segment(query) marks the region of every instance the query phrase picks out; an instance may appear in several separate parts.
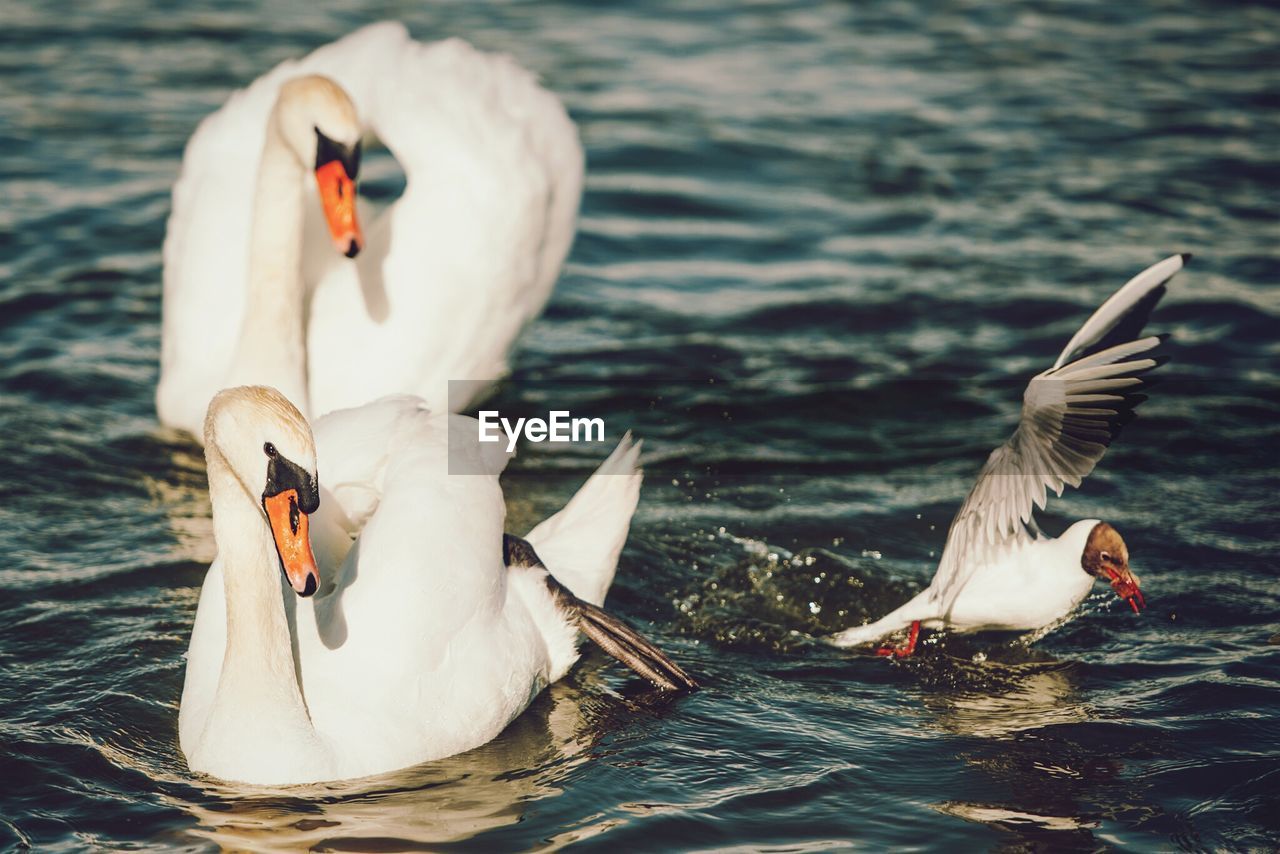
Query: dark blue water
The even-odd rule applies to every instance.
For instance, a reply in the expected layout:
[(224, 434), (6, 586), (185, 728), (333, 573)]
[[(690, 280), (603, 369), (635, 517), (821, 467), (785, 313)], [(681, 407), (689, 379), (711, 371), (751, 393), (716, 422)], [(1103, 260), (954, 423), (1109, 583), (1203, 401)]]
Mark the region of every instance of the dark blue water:
[[(1280, 558), (1280, 343), (1279, 12), (1263, 4), (1055, 2), (447, 5), (404, 2), (157, 3), (150, 9), (102, 0), (0, 6), (0, 838), (6, 846), (353, 849), (722, 848), (1272, 848), (1280, 844)], [(210, 784), (187, 773), (175, 741), (183, 650), (212, 541), (201, 453), (154, 423), (163, 227), (184, 141), (199, 119), (271, 65), (382, 17), (402, 18), (419, 39), (457, 35), (516, 56), (564, 98), (582, 133), (589, 161), (580, 237), (550, 307), (524, 338), (501, 407), (556, 405), (626, 418), (647, 443), (649, 476), (610, 605), (643, 625), (706, 683), (701, 693), (669, 701), (593, 654), (496, 741), (473, 753), (374, 780), (267, 794)], [(930, 578), (950, 518), (987, 452), (1013, 428), (1023, 381), (1046, 366), (1090, 310), (1131, 275), (1174, 250), (1196, 253), (1152, 323), (1171, 335), (1166, 380), (1081, 491), (1051, 505), (1043, 524), (1054, 533), (1075, 518), (1104, 517), (1124, 532), (1151, 608), (1138, 618), (1101, 587), (1072, 622), (1030, 645), (1018, 638), (935, 639), (907, 663), (815, 648), (806, 638), (895, 605)], [(528, 447), (509, 475), (514, 530), (558, 507), (593, 460)]]

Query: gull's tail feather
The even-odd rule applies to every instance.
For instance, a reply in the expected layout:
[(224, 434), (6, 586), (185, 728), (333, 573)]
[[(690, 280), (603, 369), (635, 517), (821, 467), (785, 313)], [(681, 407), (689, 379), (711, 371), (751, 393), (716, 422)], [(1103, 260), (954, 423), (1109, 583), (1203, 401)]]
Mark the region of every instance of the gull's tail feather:
[(930, 601), (929, 592), (927, 589), (905, 604), (875, 622), (849, 628), (821, 639), (826, 644), (842, 648), (847, 648), (875, 643), (892, 634), (909, 626), (914, 622), (934, 619), (938, 617), (936, 605)]

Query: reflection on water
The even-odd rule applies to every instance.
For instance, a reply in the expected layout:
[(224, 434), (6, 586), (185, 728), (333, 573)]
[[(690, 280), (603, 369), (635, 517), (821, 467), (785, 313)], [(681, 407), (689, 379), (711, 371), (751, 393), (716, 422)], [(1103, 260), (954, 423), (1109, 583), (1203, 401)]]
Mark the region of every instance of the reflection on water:
[(193, 832), (227, 849), (300, 850), (340, 848), (344, 850), (396, 850), (469, 839), (477, 834), (518, 822), (530, 803), (562, 793), (557, 784), (570, 767), (583, 761), (592, 738), (583, 725), (576, 696), (571, 689), (552, 691), (535, 713), (522, 716), (503, 737), (475, 751), (419, 767), (356, 782), (268, 794), (221, 786), (209, 789), (220, 798), (212, 807), (188, 804), (201, 826)]
[(205, 779), (194, 794), (189, 789), (192, 782), (183, 769), (149, 770), (170, 784), (185, 783), (181, 793), (168, 796), (171, 804), (193, 814), (199, 826), (189, 831), (228, 850), (343, 850), (354, 851), (421, 850), (434, 845), (464, 841), (479, 834), (519, 822), (532, 803), (562, 794), (561, 782), (572, 769), (589, 759), (589, 750), (610, 728), (610, 712), (588, 698), (597, 689), (562, 682), (552, 686), (497, 739), (471, 752), (379, 776), (320, 785), (282, 788), (247, 787)]
[[(199, 797), (176, 799), (174, 804), (192, 813), (200, 825), (190, 831), (230, 850), (338, 850), (355, 851), (430, 850), (519, 823), (535, 803), (563, 795), (568, 775), (597, 756), (600, 741), (645, 719), (666, 714), (672, 698), (637, 683), (635, 696), (609, 693), (602, 679), (608, 664), (603, 656), (592, 656), (580, 665), (576, 676), (551, 686), (495, 740), (467, 753), (375, 777), (318, 785), (273, 790), (207, 781)], [(561, 829), (560, 842), (589, 837), (604, 829), (588, 820), (581, 826)]]
[[(192, 438), (183, 433), (161, 428), (146, 440), (154, 449), (152, 468), (143, 470), (139, 479), (156, 507), (167, 521), (172, 538), (173, 558), (208, 565), (216, 555), (211, 509), (203, 450)], [(167, 465), (155, 465), (159, 461), (167, 461)]]
[(937, 806), (940, 812), (971, 821), (987, 824), (1010, 830), (1022, 830), (1033, 828), (1049, 831), (1077, 831), (1095, 828), (1100, 824), (1096, 821), (1082, 820), (1067, 816), (1041, 815), (993, 806), (955, 801), (947, 801)]
[(1017, 733), (1055, 725), (1082, 722), (1093, 716), (1088, 704), (1072, 680), (1072, 667), (1068, 664), (1049, 665), (1033, 664), (1008, 666), (989, 662), (980, 666), (988, 672), (983, 674), (985, 681), (997, 683), (999, 687), (991, 690), (926, 693), (920, 697), (923, 706), (933, 714), (932, 723), (945, 732), (991, 739), (1007, 738)]
[[(984, 740), (980, 748), (960, 753), (965, 762), (994, 784), (994, 788), (1010, 793), (1003, 801), (974, 802), (947, 798), (934, 805), (939, 812), (1019, 835), (1029, 842), (1054, 840), (1062, 845), (1064, 833), (1081, 836), (1081, 842), (1090, 842), (1090, 831), (1099, 826), (1099, 820), (1081, 814), (1088, 811), (1073, 799), (1063, 799), (1060, 780), (1080, 776), (1073, 768), (1025, 761), (1040, 732), (1057, 725), (1081, 723), (1094, 716), (1074, 680), (1071, 664), (1004, 664), (993, 662), (964, 665), (957, 660), (956, 667), (981, 668), (988, 689), (927, 693), (921, 696), (922, 705), (933, 714), (926, 720), (943, 731)], [(1044, 797), (1048, 788), (1053, 798)]]
[(1087, 700), (1088, 692), (1080, 685), (1079, 666), (1072, 663), (983, 663), (965, 665), (953, 660), (958, 670), (980, 667), (987, 689), (923, 693), (921, 703), (931, 714), (926, 720), (939, 730), (977, 740), (958, 755), (983, 783), (978, 790), (997, 796), (981, 799), (946, 797), (933, 805), (939, 812), (991, 827), (1020, 839), (1019, 845), (1082, 845), (1096, 848), (1115, 826), (1110, 822), (1144, 820), (1156, 813), (1144, 791), (1148, 787), (1132, 779), (1123, 757), (1103, 739), (1080, 737), (1095, 727), (1106, 726)]

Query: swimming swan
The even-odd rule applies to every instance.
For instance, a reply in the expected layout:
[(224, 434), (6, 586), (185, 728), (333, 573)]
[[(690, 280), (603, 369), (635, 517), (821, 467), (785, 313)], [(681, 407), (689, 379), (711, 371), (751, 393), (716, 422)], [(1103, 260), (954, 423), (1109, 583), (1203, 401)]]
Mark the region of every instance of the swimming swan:
[[(164, 281), (161, 370), (156, 399), (160, 421), (201, 438), (205, 411), (216, 391), (253, 382), (277, 387), (309, 417), (398, 393), (417, 393), (436, 411), (465, 409), (488, 382), (505, 375), (508, 354), (518, 334), (544, 307), (573, 239), (585, 164), (576, 129), (558, 99), (507, 56), (484, 54), (457, 38), (428, 44), (411, 39), (401, 24), (386, 22), (368, 26), (303, 58), (284, 62), (240, 92), (200, 124), (186, 148), (164, 243)], [(374, 219), (354, 201), (362, 138), (375, 134), (395, 157), (408, 179), (404, 194)], [(281, 350), (297, 351), (306, 365), (300, 381), (266, 371)], [(456, 386), (450, 400), (448, 380), (486, 381)]]
[(449, 475), (449, 454), (471, 454), (470, 464), (500, 471), (506, 452), (449, 448), (451, 429), (476, 434), (475, 419), (431, 412), (416, 397), (394, 397), (328, 415), (311, 427), (299, 411), (277, 390), (255, 386), (222, 390), (210, 403), (204, 433), (217, 554), (204, 582), (191, 637), (179, 717), (179, 744), (192, 770), (235, 781), (259, 784), (294, 784), (365, 776), (463, 752), (495, 738), (548, 684), (562, 677), (576, 660), (579, 630), (660, 687), (673, 690), (695, 687), (692, 678), (627, 625), (601, 609), (640, 493), (639, 446), (626, 437), (568, 504), (522, 539), (503, 534), (505, 508), (497, 475)]

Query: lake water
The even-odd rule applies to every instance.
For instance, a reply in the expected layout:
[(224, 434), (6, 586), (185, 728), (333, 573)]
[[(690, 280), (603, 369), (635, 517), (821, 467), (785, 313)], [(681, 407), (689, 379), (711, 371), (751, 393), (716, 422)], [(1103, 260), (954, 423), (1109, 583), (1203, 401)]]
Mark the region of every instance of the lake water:
[[(1280, 558), (1280, 295), (1279, 12), (1268, 4), (1192, 2), (537, 4), (433, 4), (395, 0), (247, 3), (9, 2), (0, 12), (0, 683), (0, 845), (44, 850), (139, 847), (351, 850), (704, 849), (1272, 848), (1280, 844)], [(401, 18), (421, 40), (453, 35), (517, 56), (567, 102), (589, 154), (579, 239), (547, 313), (527, 331), (497, 402), (505, 410), (558, 405), (645, 437), (648, 477), (610, 605), (644, 627), (705, 683), (697, 694), (666, 699), (594, 652), (493, 743), (463, 756), (371, 780), (272, 793), (219, 785), (189, 775), (175, 742), (184, 649), (212, 542), (200, 449), (155, 423), (163, 226), (184, 142), (200, 118), (269, 67), (380, 18)], [(1138, 617), (1101, 585), (1073, 620), (1031, 645), (1013, 637), (937, 638), (906, 662), (817, 648), (808, 638), (896, 605), (931, 576), (949, 521), (986, 454), (1013, 429), (1025, 379), (1047, 366), (1086, 315), (1133, 273), (1176, 250), (1197, 253), (1152, 320), (1173, 360), (1146, 406), (1081, 490), (1051, 504), (1041, 523), (1055, 534), (1075, 518), (1104, 517), (1124, 532), (1151, 607)], [(590, 453), (528, 446), (507, 475), (513, 531), (556, 509), (596, 461)], [(365, 191), (394, 195), (390, 177)]]

